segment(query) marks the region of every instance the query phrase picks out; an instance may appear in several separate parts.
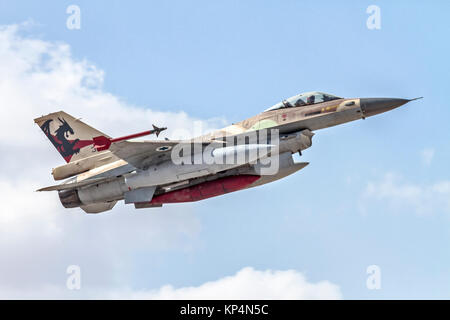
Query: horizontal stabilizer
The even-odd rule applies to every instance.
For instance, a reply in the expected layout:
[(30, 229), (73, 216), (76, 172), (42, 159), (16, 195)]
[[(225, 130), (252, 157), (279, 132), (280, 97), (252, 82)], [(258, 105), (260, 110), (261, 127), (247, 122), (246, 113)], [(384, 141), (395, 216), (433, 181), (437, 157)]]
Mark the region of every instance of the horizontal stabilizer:
[(38, 192), (49, 191), (57, 191), (73, 189), (94, 184), (102, 183), (112, 181), (118, 178), (114, 176), (115, 177), (107, 177), (88, 179), (79, 182), (75, 182), (56, 185), (51, 186), (43, 188), (37, 190)]

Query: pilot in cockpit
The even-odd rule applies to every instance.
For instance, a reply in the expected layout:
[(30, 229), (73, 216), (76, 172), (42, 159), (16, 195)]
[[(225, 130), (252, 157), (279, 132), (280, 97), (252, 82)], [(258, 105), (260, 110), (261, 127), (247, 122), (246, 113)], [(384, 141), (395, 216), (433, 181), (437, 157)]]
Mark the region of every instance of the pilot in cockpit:
[(312, 95), (308, 97), (307, 100), (307, 104), (310, 105), (314, 104), (315, 102), (315, 97), (316, 96)]

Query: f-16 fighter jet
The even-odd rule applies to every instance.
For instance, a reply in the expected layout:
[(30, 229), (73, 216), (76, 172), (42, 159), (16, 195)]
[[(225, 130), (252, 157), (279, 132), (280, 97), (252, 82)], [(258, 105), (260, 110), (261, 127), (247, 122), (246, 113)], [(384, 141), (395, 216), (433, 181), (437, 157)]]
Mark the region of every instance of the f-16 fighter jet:
[(151, 134), (157, 134), (166, 129), (153, 126), (152, 130), (117, 138), (112, 138), (62, 111), (34, 119), (67, 163), (52, 170), (54, 180), (65, 180), (60, 184), (44, 188), (37, 191), (57, 191), (62, 205), (66, 208), (81, 208), (87, 213), (98, 213), (111, 210), (118, 201), (124, 200), (126, 204), (132, 204), (137, 208), (148, 208), (161, 207), (165, 204), (197, 201), (269, 183), (287, 176), (307, 166), (309, 162), (294, 162), (293, 153), (300, 153), (311, 146), (314, 132), (321, 129), (372, 116), (394, 109), (416, 99), (380, 98), (343, 98), (320, 92), (307, 92), (284, 100), (255, 116), (206, 135), (188, 140), (171, 140), (129, 141), (135, 138)]

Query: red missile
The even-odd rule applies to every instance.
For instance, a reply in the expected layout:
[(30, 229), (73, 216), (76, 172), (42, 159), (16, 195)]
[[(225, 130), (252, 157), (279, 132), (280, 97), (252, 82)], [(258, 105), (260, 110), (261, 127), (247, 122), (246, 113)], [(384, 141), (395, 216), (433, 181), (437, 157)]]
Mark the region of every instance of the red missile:
[(205, 199), (244, 189), (260, 178), (260, 176), (252, 175), (238, 175), (236, 176), (230, 176), (211, 181), (206, 182), (193, 186), (169, 192), (156, 196), (151, 200), (150, 204), (176, 203), (185, 202), (191, 202)]
[(101, 151), (108, 150), (111, 144), (116, 142), (133, 139), (136, 138), (153, 134), (156, 134), (157, 138), (159, 136), (160, 132), (165, 130), (168, 128), (164, 127), (160, 128), (154, 125), (152, 125), (154, 130), (150, 130), (139, 133), (112, 139), (104, 136), (94, 137), (93, 140), (94, 147), (97, 151)]

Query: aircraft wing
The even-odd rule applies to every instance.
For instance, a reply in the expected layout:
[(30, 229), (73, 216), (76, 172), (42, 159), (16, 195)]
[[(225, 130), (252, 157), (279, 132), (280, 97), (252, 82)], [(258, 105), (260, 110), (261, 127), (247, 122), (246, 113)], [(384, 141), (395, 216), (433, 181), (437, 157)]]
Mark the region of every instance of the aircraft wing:
[[(222, 147), (226, 142), (218, 141), (209, 141), (201, 142), (185, 140), (172, 140), (168, 141), (162, 140), (155, 140), (153, 141), (121, 141), (116, 143), (112, 143), (109, 149), (114, 155), (126, 161), (135, 167), (141, 169), (145, 169), (152, 165), (157, 164), (170, 159), (172, 149), (176, 146), (182, 146), (180, 147), (191, 145), (191, 150), (197, 150), (197, 148), (204, 147), (212, 144), (218, 147)], [(201, 147), (197, 145), (201, 143)]]
[[(203, 150), (203, 147), (210, 145), (217, 147), (223, 147), (226, 142), (213, 140), (201, 142), (185, 140), (175, 140), (167, 141), (163, 140), (147, 141), (128, 141), (123, 141), (112, 143), (109, 149), (115, 156), (126, 161), (135, 168), (144, 169), (148, 168), (151, 165), (159, 163), (170, 159), (171, 155), (171, 150), (176, 146), (180, 146), (182, 147), (190, 145), (191, 150)], [(73, 189), (95, 184), (108, 182), (117, 179), (117, 176), (92, 178), (76, 182), (72, 182), (55, 185), (39, 189), (38, 191), (59, 191)]]

